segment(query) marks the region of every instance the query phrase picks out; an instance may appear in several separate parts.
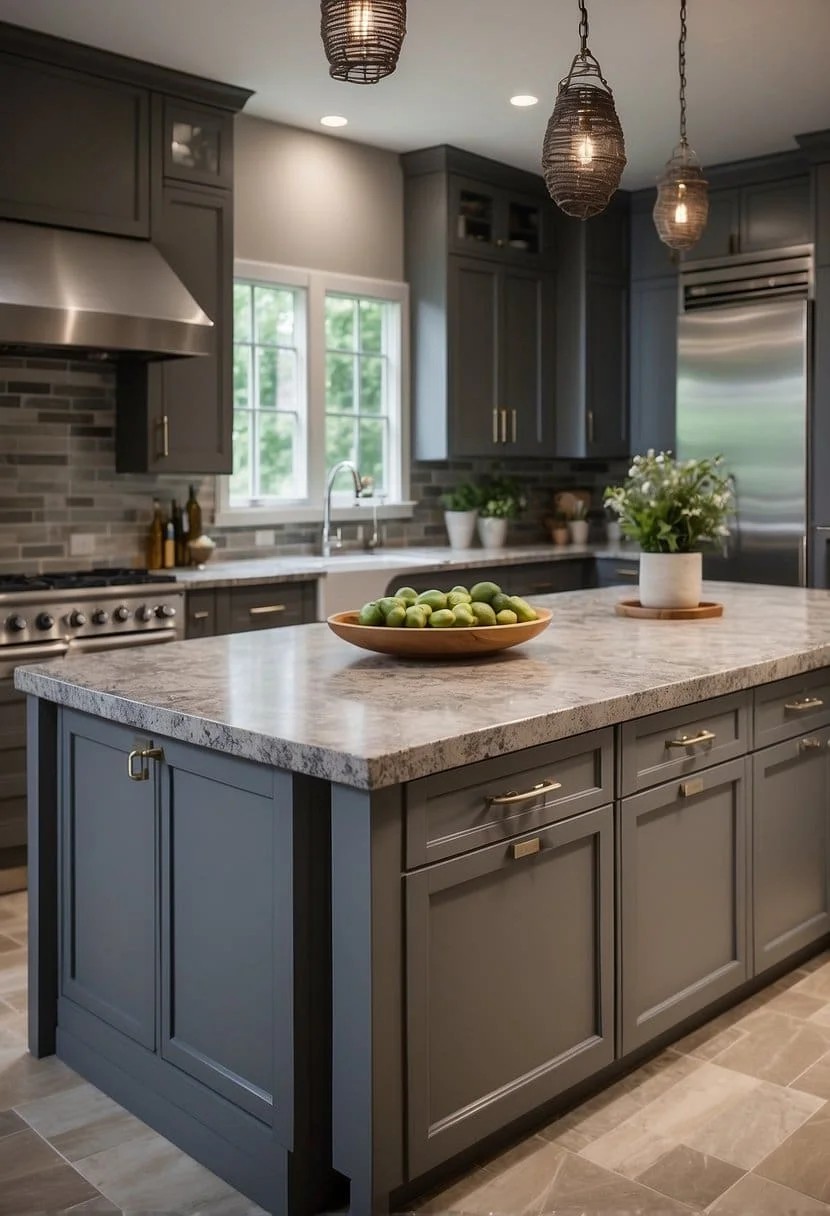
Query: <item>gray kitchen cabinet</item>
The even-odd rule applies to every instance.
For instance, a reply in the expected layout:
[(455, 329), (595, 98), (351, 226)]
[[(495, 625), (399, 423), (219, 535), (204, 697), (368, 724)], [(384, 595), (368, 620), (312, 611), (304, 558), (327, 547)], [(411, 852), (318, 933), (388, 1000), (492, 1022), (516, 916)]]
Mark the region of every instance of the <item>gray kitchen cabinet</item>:
[(621, 791), (624, 795), (637, 793), (659, 783), (682, 778), (698, 771), (744, 755), (750, 750), (751, 731), (750, 716), (752, 701), (749, 693), (736, 693), (625, 722), (620, 729), (621, 763)]
[(681, 256), (683, 262), (725, 257), (739, 253), (740, 223), (740, 190), (737, 188), (709, 189), (709, 211), (706, 226), (698, 242)]
[(159, 183), (153, 199), (152, 237), (156, 245), (213, 323), (213, 348), (210, 355), (152, 363), (121, 362), (118, 367), (118, 409), (116, 417), (116, 468), (117, 472), (228, 473), (232, 472), (232, 400), (231, 365), (233, 245), (232, 197), (229, 191)]
[(596, 583), (597, 587), (618, 586), (624, 586), (630, 588), (633, 596), (636, 592), (639, 576), (639, 558), (635, 556), (631, 558), (612, 558), (597, 556), (595, 560), (596, 564)]
[(233, 115), (215, 108), (182, 101), (178, 98), (153, 96), (153, 120), (160, 137), (162, 152), (162, 174), (167, 179), (216, 188), (231, 189), (233, 184)]
[(622, 1054), (633, 1051), (738, 987), (750, 974), (747, 923), (747, 759), (741, 758), (624, 799), (619, 805), (620, 879), (619, 951), (621, 960), (619, 1013)]
[(759, 974), (827, 935), (830, 928), (830, 729), (826, 726), (756, 753), (753, 757), (752, 886), (754, 961), (754, 974)]
[(313, 622), (316, 618), (316, 584), (312, 580), (294, 583), (268, 583), (226, 588), (193, 588), (186, 591), (186, 635), (187, 639), (274, 628)]
[[(553, 455), (555, 283), (548, 267), (551, 206), (540, 178), (449, 148), (435, 148), (402, 156), (405, 180), (405, 270), (411, 293), (414, 450), (416, 459), (487, 456)], [(523, 248), (525, 236), (538, 224), (540, 248)]]
[(630, 411), (630, 448), (632, 453), (644, 453), (651, 449), (658, 451), (674, 451), (676, 443), (677, 344), (678, 312), (678, 279), (675, 272), (664, 278), (633, 280), (631, 287), (630, 372), (629, 389)]
[(613, 819), (610, 805), (406, 875), (406, 1010), (408, 1158), (411, 1176), (421, 1174), (594, 1073), (613, 1060)]
[(567, 560), (491, 566), (484, 565), (465, 569), (446, 567), (426, 571), (420, 570), (398, 576), (387, 585), (386, 594), (391, 595), (399, 586), (409, 585), (419, 593), (435, 588), (447, 591), (452, 584), (471, 588), (476, 582), (491, 581), (504, 588), (508, 593), (525, 597), (581, 589), (590, 585), (592, 572), (592, 559), (573, 558)]
[[(0, 850), (21, 850), (20, 864), (25, 863), (26, 827), (26, 719), (25, 696), (19, 693), (7, 681), (0, 681)], [(12, 864), (12, 853), (6, 853), (9, 864)]]
[(211, 637), (216, 635), (218, 631), (217, 606), (217, 594), (214, 589), (192, 590), (186, 591), (185, 626), (185, 635), (187, 639)]
[(754, 181), (737, 187), (710, 190), (710, 209), (706, 228), (700, 240), (685, 256), (684, 261), (695, 261), (811, 243), (813, 238), (809, 176), (805, 174), (776, 180)]
[[(150, 229), (150, 96), (148, 90), (12, 54), (0, 53), (0, 122), (4, 146), (0, 217), (144, 238)], [(0, 46), (8, 45), (4, 29), (0, 29)]]
[(628, 196), (619, 193), (605, 212), (589, 224), (557, 215), (557, 263), (556, 456), (574, 458), (612, 458), (629, 454), (628, 419), (628, 343), (629, 282), (628, 263)]
[(639, 279), (652, 279), (676, 276), (679, 258), (678, 254), (663, 243), (658, 236), (653, 219), (653, 207), (657, 196), (654, 188), (635, 192), (630, 196), (630, 264), (632, 285)]

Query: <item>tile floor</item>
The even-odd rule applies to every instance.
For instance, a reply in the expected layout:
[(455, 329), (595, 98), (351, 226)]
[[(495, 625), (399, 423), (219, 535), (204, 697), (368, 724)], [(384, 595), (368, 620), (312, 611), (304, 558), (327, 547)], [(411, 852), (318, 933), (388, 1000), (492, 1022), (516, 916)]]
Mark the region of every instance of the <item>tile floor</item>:
[[(675, 1216), (706, 1211), (714, 1216), (792, 1216), (830, 1212), (830, 953), (826, 953), (687, 1037), (606, 1091), (418, 1205), (417, 1213), (448, 1216)], [(36, 1213), (124, 1213), (128, 1216), (263, 1216), (258, 1208), (53, 1058), (35, 1062), (25, 1050), (26, 936), (25, 895), (0, 896), (0, 1216), (32, 1216)]]

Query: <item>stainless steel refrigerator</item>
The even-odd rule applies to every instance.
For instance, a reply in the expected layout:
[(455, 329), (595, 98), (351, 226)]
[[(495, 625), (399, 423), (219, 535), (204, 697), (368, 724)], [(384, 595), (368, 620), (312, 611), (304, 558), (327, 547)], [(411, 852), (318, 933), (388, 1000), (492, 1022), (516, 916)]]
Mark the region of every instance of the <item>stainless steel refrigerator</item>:
[(807, 579), (807, 470), (809, 301), (813, 276), (810, 247), (794, 249), (703, 263), (682, 271), (678, 331), (677, 449), (679, 459), (722, 454), (733, 485), (736, 505), (730, 523), (730, 537), (721, 550), (704, 558), (705, 577), (776, 584), (806, 585)]

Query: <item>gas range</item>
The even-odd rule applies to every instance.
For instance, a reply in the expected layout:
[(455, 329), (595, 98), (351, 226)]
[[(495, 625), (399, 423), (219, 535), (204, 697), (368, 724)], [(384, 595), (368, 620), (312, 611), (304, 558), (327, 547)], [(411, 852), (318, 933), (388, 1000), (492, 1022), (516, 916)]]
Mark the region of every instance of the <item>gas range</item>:
[(32, 576), (0, 574), (0, 654), (3, 660), (19, 663), (71, 651), (79, 653), (174, 639), (183, 627), (184, 590), (173, 575), (156, 574), (143, 570), (106, 568)]

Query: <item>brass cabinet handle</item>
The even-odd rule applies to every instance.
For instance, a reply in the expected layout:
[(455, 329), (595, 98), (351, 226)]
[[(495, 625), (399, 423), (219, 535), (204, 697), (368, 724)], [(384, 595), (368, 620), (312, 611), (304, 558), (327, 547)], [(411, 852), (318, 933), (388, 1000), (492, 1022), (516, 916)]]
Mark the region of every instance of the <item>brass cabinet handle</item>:
[(499, 412), (497, 408), (493, 408), (493, 443), (496, 444), (499, 442)]
[(507, 429), (508, 425), (507, 421), (508, 413), (509, 412), (505, 409), (500, 410), (501, 426), (500, 442), (503, 444), (507, 444)]
[(162, 449), (160, 454), (160, 458), (165, 458), (169, 457), (169, 420), (166, 414), (162, 416), (159, 424), (162, 434)]
[(815, 750), (820, 750), (825, 746), (821, 739), (814, 737), (807, 737), (800, 740), (798, 746), (799, 752), (805, 752)]
[(542, 795), (561, 789), (561, 783), (550, 779), (546, 779), (527, 791), (519, 793), (510, 790), (501, 795), (488, 797), (488, 804), (492, 806), (501, 805), (511, 805), (537, 798)]
[(639, 574), (639, 570), (636, 568), (615, 568), (614, 574), (621, 577), (632, 578), (638, 578)]
[(587, 428), (587, 442), (592, 445), (594, 441), (594, 414), (593, 410), (588, 410), (586, 418)]
[[(149, 767), (146, 761), (151, 760), (163, 761), (164, 757), (163, 749), (150, 747), (130, 751), (127, 760), (127, 767), (128, 777), (134, 781), (145, 781), (149, 779)], [(135, 763), (136, 759), (141, 761), (141, 767), (136, 770)]]
[(714, 741), (716, 737), (715, 733), (704, 729), (694, 736), (682, 735), (675, 739), (667, 740), (665, 745), (667, 749), (674, 748), (685, 748), (697, 746)]
[(529, 840), (513, 843), (510, 847), (511, 856), (513, 860), (517, 860), (538, 854), (541, 850), (541, 839), (537, 837)]
[(249, 609), (249, 616), (270, 615), (280, 613), (286, 610), (286, 604), (275, 604), (263, 606), (253, 607)]
[(517, 443), (517, 411), (513, 408), (510, 412), (511, 416), (511, 443)]
[(807, 712), (824, 707), (824, 699), (817, 697), (808, 697), (799, 700), (785, 703), (784, 708), (786, 712)]
[(681, 783), (679, 787), (679, 793), (681, 797), (692, 797), (704, 791), (704, 781), (702, 777), (698, 777)]
[(210, 615), (208, 611), (197, 611), (192, 614), (192, 620), (203, 620), (207, 619)]

